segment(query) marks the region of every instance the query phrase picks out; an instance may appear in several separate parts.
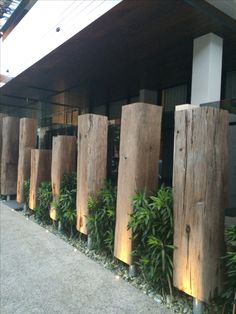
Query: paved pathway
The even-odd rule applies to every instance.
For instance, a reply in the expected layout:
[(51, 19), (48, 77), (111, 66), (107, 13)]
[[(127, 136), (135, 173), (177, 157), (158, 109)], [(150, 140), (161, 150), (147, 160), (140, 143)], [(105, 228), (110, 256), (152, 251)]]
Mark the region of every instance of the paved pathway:
[(71, 246), (51, 233), (46, 233), (44, 229), (17, 212), (11, 210), (5, 203), (0, 202), (1, 229), (0, 250), (1, 275), (0, 279), (1, 297), (1, 314), (29, 314), (33, 313), (58, 314), (88, 314), (105, 313), (112, 314), (127, 313), (132, 314), (145, 313), (166, 314), (171, 312), (159, 305), (152, 299), (121, 279), (117, 280), (114, 274), (79, 252), (74, 252)]

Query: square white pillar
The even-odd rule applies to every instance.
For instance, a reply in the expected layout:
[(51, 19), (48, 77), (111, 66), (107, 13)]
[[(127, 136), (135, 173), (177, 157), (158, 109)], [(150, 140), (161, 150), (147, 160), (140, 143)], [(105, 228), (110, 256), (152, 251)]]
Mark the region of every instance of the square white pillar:
[(213, 33), (209, 33), (194, 40), (193, 55), (192, 79), (191, 96), (191, 103), (198, 105), (204, 103), (219, 101), (221, 93), (221, 85), (222, 63), (223, 43), (223, 39)]

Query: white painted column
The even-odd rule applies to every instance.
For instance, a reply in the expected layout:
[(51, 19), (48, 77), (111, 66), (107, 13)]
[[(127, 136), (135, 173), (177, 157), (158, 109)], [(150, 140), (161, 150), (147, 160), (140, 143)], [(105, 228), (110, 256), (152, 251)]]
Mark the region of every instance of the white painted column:
[(221, 93), (221, 83), (222, 63), (223, 43), (223, 39), (213, 33), (209, 33), (194, 40), (193, 55), (192, 79), (191, 96), (191, 103), (197, 105), (205, 103), (219, 101)]

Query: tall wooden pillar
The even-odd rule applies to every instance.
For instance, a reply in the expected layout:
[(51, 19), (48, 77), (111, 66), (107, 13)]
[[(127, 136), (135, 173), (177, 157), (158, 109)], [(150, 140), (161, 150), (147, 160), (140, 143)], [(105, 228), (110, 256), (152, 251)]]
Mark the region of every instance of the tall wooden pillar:
[(0, 196), (1, 194), (1, 164), (2, 148), (2, 131), (3, 117), (5, 117), (5, 114), (1, 113), (0, 114)]
[(2, 121), (2, 147), (1, 170), (1, 195), (15, 195), (17, 190), (17, 168), (18, 164), (19, 134), (19, 119), (15, 117), (4, 117)]
[(19, 148), (18, 170), (17, 191), (17, 202), (19, 203), (23, 203), (24, 201), (24, 189), (23, 191), (24, 180), (29, 179), (30, 177), (31, 155), (31, 149), (34, 149), (36, 147), (37, 137), (37, 121), (34, 119), (27, 118), (23, 118), (21, 119), (20, 120), (20, 125)]
[(108, 119), (104, 116), (92, 114), (86, 114), (78, 117), (78, 152), (77, 175), (77, 180), (78, 184), (77, 191), (77, 230), (84, 234), (88, 234), (86, 223), (86, 217), (88, 214), (88, 202), (89, 196), (94, 196), (100, 191), (103, 186), (106, 176), (107, 154)]
[(132, 231), (127, 229), (130, 215), (133, 212), (132, 199), (135, 193), (147, 189), (148, 192), (156, 190), (158, 184), (160, 144), (161, 132), (162, 107), (144, 103), (135, 103), (128, 105), (122, 107), (121, 131), (120, 140), (120, 155), (118, 179), (116, 218), (115, 243), (114, 256), (120, 260), (128, 264), (132, 265), (132, 258), (131, 254), (132, 250)]
[(41, 182), (50, 182), (51, 178), (51, 169), (52, 155), (52, 151), (50, 150), (36, 149), (32, 149), (31, 152), (31, 166), (30, 185), (29, 209), (35, 209), (36, 207), (37, 196), (38, 188)]
[(175, 116), (175, 124), (173, 182), (174, 194), (174, 244), (176, 248), (174, 251), (174, 284), (177, 288), (194, 297), (200, 300), (208, 302), (210, 298), (215, 296), (221, 289), (222, 280), (221, 263), (220, 258), (224, 253), (224, 210), (227, 205), (226, 197), (227, 195), (227, 174), (228, 152), (227, 134), (228, 130), (228, 113), (223, 110), (203, 107), (183, 110), (180, 105), (180, 110), (176, 111)]
[[(52, 154), (52, 166), (51, 171), (52, 191), (54, 200), (59, 196), (60, 192), (60, 188), (61, 182), (63, 175), (71, 172), (76, 171), (76, 148), (77, 150), (76, 141), (76, 136), (57, 136), (53, 137)], [(56, 220), (56, 209), (52, 207), (50, 210), (50, 217), (54, 220)]]

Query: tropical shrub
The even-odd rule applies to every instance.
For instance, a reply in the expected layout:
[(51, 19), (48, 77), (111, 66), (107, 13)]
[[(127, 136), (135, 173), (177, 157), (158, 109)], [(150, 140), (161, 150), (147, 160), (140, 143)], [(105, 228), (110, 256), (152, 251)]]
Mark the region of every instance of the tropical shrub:
[(226, 237), (227, 250), (226, 254), (222, 259), (225, 268), (226, 274), (225, 280), (224, 291), (222, 295), (222, 299), (224, 304), (224, 313), (230, 313), (235, 314), (236, 312), (236, 226), (232, 226), (227, 228), (225, 233)]
[(162, 186), (156, 194), (148, 197), (145, 192), (136, 194), (133, 199), (133, 203), (134, 211), (130, 218), (128, 228), (132, 228), (134, 248), (133, 255), (137, 265), (146, 281), (164, 295), (168, 292), (172, 295), (172, 284), (173, 262), (173, 252), (174, 248), (173, 243), (173, 207), (172, 192), (170, 188)]
[(87, 218), (87, 225), (90, 236), (92, 240), (92, 244), (93, 248), (107, 253), (108, 254), (112, 254), (114, 246), (115, 219), (116, 215), (116, 189), (110, 182), (106, 182), (103, 188), (100, 192), (96, 197), (90, 197), (88, 203), (89, 214)]
[(77, 177), (75, 172), (72, 172), (72, 173), (64, 175), (61, 184), (60, 191), (60, 195), (58, 199), (55, 203), (54, 205), (57, 210), (57, 217), (58, 219), (61, 223), (63, 231), (71, 237), (74, 235), (76, 227), (76, 197), (77, 181)]
[(42, 182), (39, 186), (38, 192), (37, 195), (37, 205), (35, 209), (35, 218), (40, 221), (46, 223), (50, 223), (50, 220), (49, 211), (52, 201), (52, 190), (51, 183), (47, 182)]

